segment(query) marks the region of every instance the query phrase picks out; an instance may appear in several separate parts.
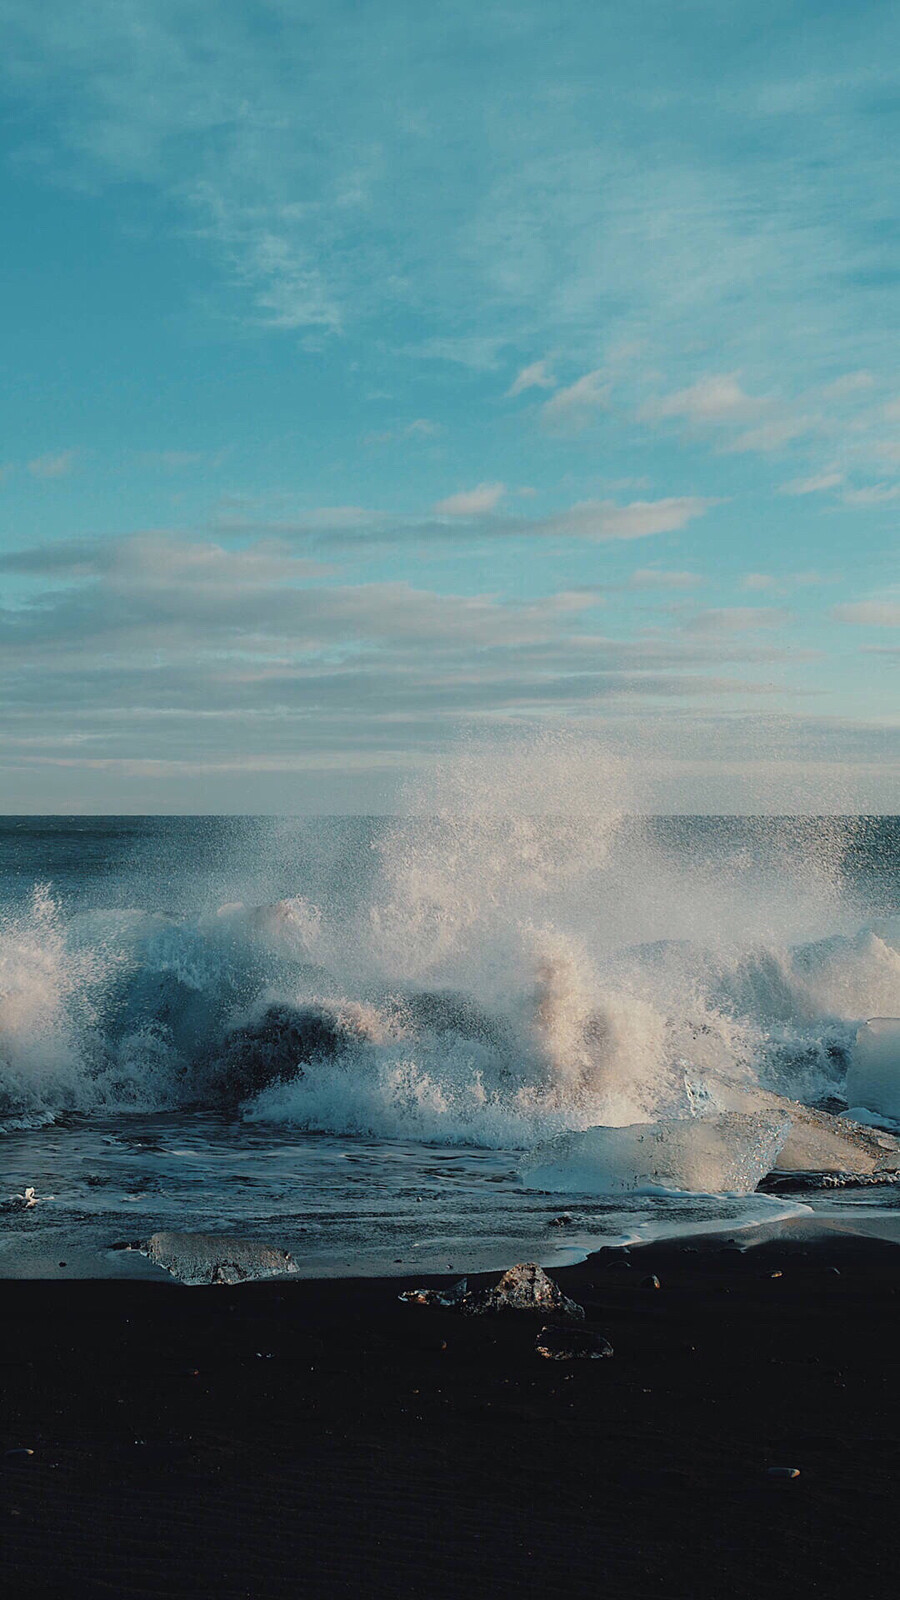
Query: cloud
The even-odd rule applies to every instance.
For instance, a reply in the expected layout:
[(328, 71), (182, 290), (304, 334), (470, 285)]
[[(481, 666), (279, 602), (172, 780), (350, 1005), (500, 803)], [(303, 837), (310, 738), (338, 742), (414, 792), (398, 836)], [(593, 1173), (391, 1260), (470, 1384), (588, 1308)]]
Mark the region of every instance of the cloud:
[(437, 515), (461, 516), (470, 517), (492, 512), (504, 496), (506, 489), (503, 483), (481, 483), (471, 490), (458, 492), (442, 500), (435, 505), (434, 510)]
[(740, 434), (725, 447), (729, 453), (767, 453), (780, 451), (788, 444), (797, 438), (812, 431), (816, 425), (816, 418), (801, 416), (788, 416), (779, 418), (774, 418)]
[(900, 627), (900, 602), (892, 600), (875, 600), (873, 601), (854, 602), (838, 605), (832, 609), (831, 616), (838, 622), (863, 626), (886, 627)]
[[(580, 539), (597, 541), (637, 539), (680, 530), (721, 502), (715, 497), (685, 496), (618, 503), (612, 500), (582, 502), (539, 518), (499, 512), (497, 508), (503, 494), (512, 493), (499, 483), (485, 483), (449, 496), (433, 507), (431, 517), (404, 516), (358, 507), (311, 509), (275, 520), (265, 515), (264, 506), (219, 504), (215, 524), (217, 532), (287, 541), (303, 538), (316, 542), (358, 549), (361, 544), (399, 545), (413, 541), (453, 538), (456, 544), (466, 535), (476, 538)], [(450, 528), (447, 518), (467, 519), (466, 526)]]
[(780, 486), (779, 493), (790, 496), (803, 496), (825, 492), (833, 488), (837, 488), (844, 480), (844, 473), (836, 471), (831, 471), (794, 479)]
[(703, 584), (706, 580), (700, 575), (689, 571), (652, 569), (638, 569), (632, 573), (627, 583), (627, 587), (636, 589), (683, 590), (691, 589)]
[(704, 377), (689, 387), (647, 402), (638, 410), (639, 419), (656, 423), (671, 421), (683, 423), (688, 429), (741, 430), (727, 438), (720, 448), (727, 453), (768, 453), (780, 450), (793, 440), (814, 430), (821, 420), (817, 417), (798, 414), (793, 408), (775, 404), (770, 398), (751, 396), (742, 389), (737, 374), (723, 374)]
[(686, 624), (686, 632), (698, 634), (740, 633), (765, 629), (775, 629), (785, 626), (791, 619), (791, 613), (780, 607), (726, 607), (709, 609), (699, 613)]
[(443, 361), (480, 371), (494, 370), (498, 366), (499, 354), (506, 341), (495, 335), (475, 335), (434, 336), (418, 344), (404, 347), (400, 353), (416, 359)]
[(381, 445), (405, 439), (426, 440), (438, 437), (444, 430), (440, 424), (425, 418), (418, 418), (403, 426), (367, 432), (363, 437), (362, 441), (366, 446)]
[(54, 760), (75, 749), (74, 759), (215, 762), (275, 757), (311, 744), (345, 762), (358, 753), (434, 738), (447, 720), (567, 712), (600, 704), (732, 702), (736, 706), (780, 691), (769, 676), (743, 676), (751, 665), (776, 666), (785, 652), (731, 638), (648, 637), (628, 641), (600, 636), (589, 627), (600, 597), (594, 590), (564, 589), (524, 603), (504, 602), (489, 594), (440, 593), (402, 581), (345, 583), (286, 545), (264, 540), (234, 549), (210, 540), (147, 533), (120, 538), (74, 539), (5, 556), (2, 567), (32, 581), (30, 597), (0, 612), (0, 647), (5, 687), (0, 726), (8, 751), (42, 751)]
[(875, 385), (875, 379), (871, 372), (863, 370), (843, 374), (840, 378), (827, 383), (820, 391), (824, 399), (841, 399), (871, 390)]
[(648, 420), (682, 419), (694, 424), (715, 424), (739, 422), (759, 411), (767, 402), (747, 395), (742, 389), (737, 374), (723, 374), (704, 377), (692, 385), (661, 398), (649, 401), (641, 408), (641, 415)]
[(28, 462), (27, 469), (32, 476), (42, 479), (57, 479), (68, 475), (74, 467), (78, 453), (73, 448), (58, 453), (44, 455)]
[(595, 411), (607, 407), (611, 386), (604, 369), (598, 368), (586, 374), (571, 385), (559, 391), (541, 407), (541, 417), (546, 426), (553, 429), (580, 429), (586, 425)]
[(718, 503), (715, 499), (693, 496), (664, 498), (656, 501), (635, 501), (621, 506), (611, 501), (592, 501), (580, 503), (568, 510), (540, 519), (522, 519), (506, 525), (506, 531), (548, 537), (571, 537), (598, 540), (630, 540), (682, 529)]
[(760, 592), (770, 590), (777, 587), (777, 580), (773, 575), (765, 573), (756, 572), (745, 574), (741, 580), (741, 587), (746, 590)]
[(900, 485), (883, 482), (854, 489), (846, 489), (843, 493), (841, 498), (845, 504), (863, 508), (868, 507), (876, 507), (896, 501), (900, 496)]
[(440, 424), (424, 417), (420, 417), (413, 420), (402, 429), (403, 436), (413, 438), (432, 438), (438, 436), (443, 430)]
[(557, 381), (555, 377), (549, 373), (547, 361), (542, 359), (522, 369), (506, 392), (505, 398), (512, 398), (529, 389), (536, 388), (546, 389), (556, 387)]

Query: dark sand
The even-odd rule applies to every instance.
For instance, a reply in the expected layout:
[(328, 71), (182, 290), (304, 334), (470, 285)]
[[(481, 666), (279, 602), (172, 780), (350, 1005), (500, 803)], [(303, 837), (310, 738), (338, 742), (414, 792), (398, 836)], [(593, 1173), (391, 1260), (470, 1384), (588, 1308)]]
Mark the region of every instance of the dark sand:
[[(2, 1458), (2, 1571), (10, 1596), (99, 1594), (114, 1596), (521, 1596), (664, 1597), (669, 1600), (826, 1596), (859, 1599), (894, 1592), (898, 1547), (900, 1246), (839, 1234), (815, 1240), (802, 1232), (739, 1253), (721, 1241), (647, 1247), (630, 1255), (610, 1251), (554, 1275), (616, 1347), (612, 1360), (562, 1364), (534, 1354), (535, 1325), (528, 1317), (471, 1318), (398, 1304), (396, 1281), (292, 1282), (207, 1290), (141, 1282), (8, 1282), (3, 1285), (1, 1446), (33, 1448), (34, 1456)], [(772, 1466), (799, 1466), (798, 1480), (770, 1479)], [(659, 1291), (641, 1285), (650, 1272), (660, 1275)]]

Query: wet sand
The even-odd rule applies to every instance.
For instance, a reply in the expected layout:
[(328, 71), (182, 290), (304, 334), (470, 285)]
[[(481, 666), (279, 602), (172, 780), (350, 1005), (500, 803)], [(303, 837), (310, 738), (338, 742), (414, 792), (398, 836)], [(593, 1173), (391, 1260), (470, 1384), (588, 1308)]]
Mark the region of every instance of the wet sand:
[[(2, 1290), (0, 1449), (34, 1451), (0, 1459), (3, 1576), (10, 1595), (410, 1597), (552, 1595), (707, 1600), (883, 1595), (893, 1588), (898, 1552), (900, 1245), (838, 1232), (817, 1238), (800, 1228), (745, 1250), (744, 1235), (606, 1252), (552, 1275), (615, 1347), (612, 1360), (546, 1362), (534, 1352), (537, 1323), (525, 1316), (474, 1318), (398, 1304), (402, 1280), (295, 1281), (202, 1289), (147, 1282), (5, 1282)], [(799, 1467), (800, 1478), (769, 1477), (771, 1467)]]

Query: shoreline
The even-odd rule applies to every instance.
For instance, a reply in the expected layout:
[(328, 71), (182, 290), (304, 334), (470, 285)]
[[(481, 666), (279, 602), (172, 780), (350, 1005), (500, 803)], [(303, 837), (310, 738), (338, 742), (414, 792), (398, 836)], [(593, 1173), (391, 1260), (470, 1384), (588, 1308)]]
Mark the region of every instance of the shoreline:
[[(552, 1249), (515, 1258), (534, 1260), (553, 1275), (585, 1264), (607, 1251), (686, 1246), (740, 1236), (748, 1249), (755, 1243), (805, 1230), (812, 1238), (838, 1232), (900, 1244), (900, 1209), (833, 1212), (820, 1212), (808, 1202), (777, 1196), (765, 1196), (772, 1201), (772, 1215), (712, 1219), (660, 1230), (640, 1226), (612, 1237), (568, 1243), (564, 1228), (553, 1241)], [(135, 1244), (80, 1245), (81, 1228), (55, 1230), (39, 1241), (17, 1238), (11, 1232), (0, 1238), (0, 1284), (33, 1282), (178, 1284), (179, 1278), (152, 1260)], [(466, 1267), (464, 1257), (444, 1274), (424, 1268), (420, 1274), (413, 1258), (395, 1262), (395, 1270), (315, 1272), (302, 1269), (246, 1282), (331, 1283), (347, 1281), (404, 1281), (418, 1274), (423, 1282), (454, 1281), (463, 1276), (482, 1278), (500, 1274), (515, 1262), (508, 1251), (491, 1266)], [(206, 1232), (203, 1237), (279, 1247), (283, 1241), (278, 1226), (256, 1232), (236, 1230)], [(109, 1270), (95, 1271), (98, 1260)], [(204, 1287), (186, 1282), (185, 1287)]]
[[(900, 1462), (896, 1337), (900, 1259), (897, 1245), (801, 1217), (751, 1241), (740, 1231), (602, 1250), (551, 1275), (615, 1348), (611, 1361), (543, 1361), (534, 1350), (539, 1319), (514, 1313), (480, 1318), (398, 1303), (399, 1286), (446, 1285), (456, 1276), (269, 1280), (232, 1287), (186, 1287), (169, 1280), (8, 1280), (0, 1337), (0, 1450), (34, 1450), (33, 1456), (2, 1456), (0, 1474), (6, 1535), (0, 1569), (17, 1595), (92, 1593), (131, 1596), (395, 1596), (513, 1595), (525, 1583), (576, 1596), (742, 1597), (881, 1595), (893, 1574), (891, 1509)], [(796, 1481), (768, 1476), (778, 1466), (800, 1468)]]

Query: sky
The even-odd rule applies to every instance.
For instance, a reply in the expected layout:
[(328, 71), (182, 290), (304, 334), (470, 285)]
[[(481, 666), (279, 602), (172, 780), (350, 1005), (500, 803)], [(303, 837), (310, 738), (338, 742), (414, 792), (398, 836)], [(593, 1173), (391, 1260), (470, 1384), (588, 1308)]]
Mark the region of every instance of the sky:
[(7, 812), (380, 812), (448, 753), (561, 730), (629, 761), (638, 809), (900, 811), (900, 360), (900, 8), (880, 0), (386, 0), (0, 0), (0, 270), (4, 306), (0, 456), (0, 810)]

